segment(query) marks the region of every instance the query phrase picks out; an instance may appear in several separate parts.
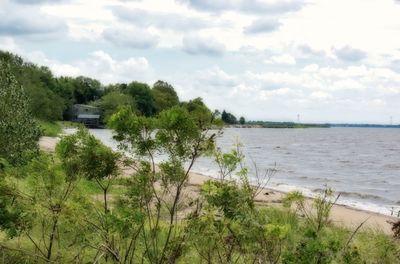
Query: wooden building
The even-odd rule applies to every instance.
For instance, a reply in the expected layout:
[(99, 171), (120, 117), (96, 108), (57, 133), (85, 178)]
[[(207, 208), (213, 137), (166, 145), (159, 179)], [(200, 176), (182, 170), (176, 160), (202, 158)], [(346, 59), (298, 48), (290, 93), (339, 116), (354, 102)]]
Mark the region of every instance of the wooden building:
[(78, 104), (74, 104), (71, 110), (71, 121), (76, 122), (83, 123), (85, 126), (90, 127), (100, 127), (101, 110), (97, 107), (92, 106), (88, 105)]

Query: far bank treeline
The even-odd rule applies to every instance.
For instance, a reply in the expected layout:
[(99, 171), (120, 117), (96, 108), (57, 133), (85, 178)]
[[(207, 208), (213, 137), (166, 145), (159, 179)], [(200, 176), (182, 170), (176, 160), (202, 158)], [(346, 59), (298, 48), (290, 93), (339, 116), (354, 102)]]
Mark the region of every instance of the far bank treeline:
[(129, 106), (136, 114), (148, 117), (155, 116), (159, 113), (174, 106), (191, 103), (204, 105), (201, 98), (197, 98), (189, 102), (181, 102), (173, 86), (165, 81), (157, 81), (151, 88), (148, 84), (135, 81), (128, 83), (121, 83), (106, 85), (95, 79), (82, 76), (76, 77), (55, 77), (49, 68), (24, 61), (21, 57), (8, 52), (0, 51), (0, 60), (10, 65), (13, 74), (16, 78), (19, 84), (23, 86), (27, 95), (30, 100), (29, 107), (35, 118), (44, 121), (51, 122), (61, 120), (69, 120), (71, 107), (75, 104), (89, 104), (100, 108), (104, 114), (102, 116), (104, 124), (115, 111), (122, 106)]

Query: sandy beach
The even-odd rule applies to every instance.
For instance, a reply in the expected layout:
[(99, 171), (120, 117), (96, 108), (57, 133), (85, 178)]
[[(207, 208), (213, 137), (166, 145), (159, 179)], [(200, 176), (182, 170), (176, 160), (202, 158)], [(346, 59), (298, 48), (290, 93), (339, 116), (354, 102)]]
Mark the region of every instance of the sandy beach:
[[(391, 222), (398, 220), (398, 218), (388, 216), (372, 212), (360, 210), (341, 205), (334, 205), (331, 212), (330, 218), (333, 223), (347, 226), (354, 229), (358, 227), (362, 222), (366, 221), (363, 226), (363, 228), (369, 228), (377, 230), (381, 230), (387, 234), (391, 234)], [(265, 188), (256, 196), (256, 202), (267, 205), (276, 206), (282, 206), (282, 198), (284, 197), (285, 193)], [(190, 186), (189, 191), (196, 195), (201, 185), (206, 181), (213, 178), (197, 173), (191, 173), (189, 181)], [(39, 142), (41, 150), (48, 151), (54, 151), (55, 146), (60, 138), (42, 137)], [(313, 199), (307, 199), (307, 204), (311, 203)], [(128, 173), (128, 170), (124, 170), (125, 173)]]

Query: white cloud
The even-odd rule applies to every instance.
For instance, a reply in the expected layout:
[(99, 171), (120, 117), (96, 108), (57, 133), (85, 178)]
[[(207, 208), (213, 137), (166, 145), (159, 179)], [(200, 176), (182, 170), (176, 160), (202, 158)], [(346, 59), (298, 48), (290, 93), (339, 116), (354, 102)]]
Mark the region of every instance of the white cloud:
[(151, 67), (147, 59), (143, 57), (135, 58), (131, 57), (126, 59), (120, 60), (115, 59), (105, 52), (100, 50), (91, 53), (88, 59), (77, 62), (76, 65), (80, 70), (80, 74), (99, 79), (104, 83), (126, 82), (130, 82), (134, 80), (143, 81), (147, 81), (152, 80), (153, 75)]
[(91, 53), (89, 55), (86, 59), (79, 60), (69, 64), (60, 63), (59, 61), (46, 58), (44, 54), (40, 52), (33, 52), (24, 57), (36, 63), (50, 67), (57, 76), (69, 76), (76, 77), (81, 75), (97, 79), (105, 84), (121, 82), (130, 82), (136, 80), (145, 82), (154, 80), (153, 71), (147, 59), (143, 57), (133, 58), (135, 57), (119, 60), (114, 58), (104, 51), (99, 50)]
[(126, 46), (132, 48), (137, 48), (141, 49), (150, 48), (156, 46), (159, 40), (159, 37), (149, 32), (149, 31), (137, 28), (125, 27), (116, 27), (112, 28), (108, 28), (103, 31), (103, 36), (106, 40), (119, 45)]
[(252, 34), (267, 33), (272, 32), (278, 29), (281, 25), (281, 24), (277, 19), (273, 19), (267, 18), (269, 19), (262, 18), (264, 19), (258, 19), (253, 21), (250, 25), (245, 27), (244, 29), (244, 33), (248, 34)]
[(333, 98), (332, 95), (326, 92), (322, 91), (316, 91), (311, 93), (311, 97), (316, 99), (320, 99), (324, 100)]
[(372, 115), (375, 122), (379, 122), (379, 116), (386, 116), (387, 112), (398, 113), (397, 106), (400, 99), (400, 75), (386, 68), (381, 68), (361, 66), (339, 67), (321, 67), (315, 64), (311, 64), (298, 71), (284, 72), (277, 71), (273, 72), (254, 72), (250, 71), (240, 74), (231, 74), (219, 67), (212, 67), (187, 76), (182, 80), (178, 80), (178, 87), (186, 87), (179, 91), (183, 98), (190, 98), (201, 95), (212, 108), (226, 109), (238, 115), (245, 113), (255, 119), (284, 120), (295, 120), (296, 113), (302, 113), (303, 121), (308, 122), (318, 121), (323, 122), (328, 121), (349, 122), (358, 116), (358, 120), (368, 120), (367, 116)]
[(13, 38), (11, 37), (0, 37), (0, 49), (6, 51), (17, 53), (20, 53), (21, 51), (20, 49)]
[(50, 3), (52, 4), (61, 2), (66, 0), (14, 0), (15, 2), (23, 4), (34, 5), (39, 5), (45, 3)]
[(188, 16), (182, 13), (175, 13), (165, 12), (149, 11), (141, 9), (132, 9), (121, 6), (117, 6), (112, 8), (113, 14), (118, 18), (123, 21), (132, 23), (136, 26), (147, 27), (151, 27), (151, 26), (163, 29), (182, 30), (194, 30), (209, 27), (213, 25), (213, 22), (206, 20), (199, 16)]
[(213, 87), (224, 87), (228, 89), (233, 87), (237, 85), (237, 81), (235, 77), (228, 74), (219, 67), (218, 66), (214, 66), (214, 67), (200, 71), (196, 73), (198, 81), (206, 86)]
[(335, 48), (333, 49), (336, 56), (340, 59), (346, 61), (354, 61), (356, 62), (365, 59), (367, 56), (367, 54), (363, 51), (359, 49), (354, 48), (349, 46), (345, 46), (341, 48)]
[(190, 54), (203, 54), (213, 56), (218, 55), (222, 55), (225, 51), (225, 45), (216, 40), (211, 38), (206, 38), (194, 36), (187, 36), (185, 37), (184, 37), (182, 42), (183, 48), (184, 51)]
[(4, 1), (1, 3), (0, 16), (0, 35), (12, 36), (27, 35), (40, 35), (47, 34), (62, 33), (66, 32), (67, 28), (66, 24), (60, 19), (54, 16), (50, 16), (44, 13), (40, 10), (39, 6), (21, 6), (9, 1)]
[(42, 51), (27, 51), (18, 46), (12, 38), (0, 38), (0, 41), (5, 40), (2, 45), (0, 43), (0, 49), (7, 48), (12, 48), (11, 51), (16, 52), (26, 60), (42, 66), (46, 66), (50, 68), (56, 76), (69, 76), (76, 77), (81, 75), (97, 79), (105, 84), (121, 82), (130, 82), (136, 80), (146, 82), (153, 82), (155, 78), (153, 69), (148, 61), (145, 57), (131, 57), (124, 59), (118, 59), (114, 58), (109, 54), (101, 50), (99, 50), (92, 52), (83, 58), (69, 63), (63, 63), (58, 60), (48, 58)]
[(286, 54), (282, 55), (276, 56), (272, 56), (270, 60), (265, 60), (264, 62), (268, 64), (281, 64), (294, 65), (296, 64), (296, 60), (293, 56)]
[(231, 10), (241, 11), (253, 13), (270, 14), (279, 14), (298, 10), (302, 8), (305, 2), (301, 0), (269, 0), (265, 1), (255, 0), (237, 0), (233, 1), (229, 0), (221, 0), (217, 1), (211, 0), (178, 0), (187, 4), (197, 9), (206, 11), (217, 12)]
[(312, 64), (305, 66), (303, 69), (304, 72), (314, 72), (318, 71), (319, 67), (317, 64)]

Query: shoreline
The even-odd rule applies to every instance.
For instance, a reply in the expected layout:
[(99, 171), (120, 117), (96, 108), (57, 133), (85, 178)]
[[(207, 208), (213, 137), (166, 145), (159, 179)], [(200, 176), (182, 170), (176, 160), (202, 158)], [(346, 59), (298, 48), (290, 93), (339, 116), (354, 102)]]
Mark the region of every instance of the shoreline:
[[(339, 225), (343, 225), (349, 228), (354, 229), (358, 227), (364, 221), (363, 229), (368, 228), (376, 230), (380, 230), (387, 234), (392, 234), (390, 221), (391, 222), (399, 220), (399, 218), (353, 207), (347, 205), (335, 204), (332, 208), (330, 218), (333, 223)], [(274, 206), (282, 206), (282, 199), (286, 193), (275, 189), (266, 187), (255, 197), (256, 203)], [(190, 187), (188, 191), (194, 194), (198, 192), (201, 185), (206, 181), (215, 178), (196, 172), (191, 172), (189, 178), (188, 186)], [(54, 151), (55, 147), (59, 140), (57, 137), (42, 137), (39, 142), (40, 149), (44, 151), (50, 152)], [(306, 196), (306, 205), (310, 206), (313, 200), (312, 198)]]
[[(334, 204), (330, 214), (330, 219), (334, 224), (343, 225), (349, 228), (354, 229), (358, 227), (361, 223), (365, 221), (361, 229), (367, 229), (380, 230), (387, 234), (392, 234), (392, 226), (389, 222), (399, 220), (399, 218), (389, 216), (375, 212), (360, 209), (348, 206), (349, 205)], [(266, 187), (255, 197), (256, 203), (274, 206), (282, 206), (282, 199), (287, 193)], [(192, 172), (190, 175), (189, 184), (198, 188), (206, 181), (215, 178), (199, 173)], [(314, 198), (306, 197), (306, 204), (308, 208), (311, 204)]]

